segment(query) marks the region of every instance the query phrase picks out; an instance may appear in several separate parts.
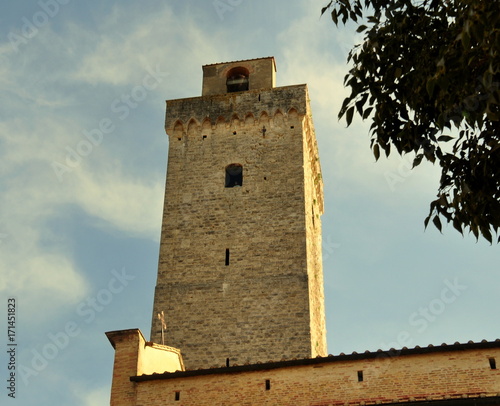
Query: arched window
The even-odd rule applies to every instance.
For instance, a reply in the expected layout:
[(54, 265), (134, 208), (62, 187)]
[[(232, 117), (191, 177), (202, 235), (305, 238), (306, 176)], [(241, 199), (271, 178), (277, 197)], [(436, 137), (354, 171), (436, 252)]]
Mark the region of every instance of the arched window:
[(242, 186), (243, 174), (243, 169), (242, 165), (238, 164), (231, 164), (226, 167), (225, 186), (227, 188), (238, 186)]
[(249, 72), (247, 68), (241, 67), (237, 67), (230, 70), (227, 75), (227, 79), (226, 83), (227, 87), (227, 92), (229, 93), (233, 92), (237, 92), (249, 90)]

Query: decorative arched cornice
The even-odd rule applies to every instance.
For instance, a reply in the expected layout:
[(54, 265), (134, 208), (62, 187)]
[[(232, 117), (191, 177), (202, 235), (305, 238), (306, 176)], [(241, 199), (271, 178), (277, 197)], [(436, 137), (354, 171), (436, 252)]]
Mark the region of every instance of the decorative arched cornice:
[(210, 129), (212, 128), (212, 124), (209, 117), (205, 117), (205, 118), (202, 123), (202, 129)]
[(277, 109), (272, 119), (273, 124), (275, 128), (280, 130), (281, 131), (284, 127), (285, 122), (285, 118), (280, 109)]
[(255, 117), (253, 113), (247, 113), (245, 116), (245, 124), (250, 125), (248, 124), (252, 124), (252, 126), (255, 122)]
[(231, 118), (231, 124), (232, 126), (236, 126), (240, 125), (240, 119), (237, 113), (234, 113)]
[(214, 95), (183, 99), (169, 100), (167, 104), (166, 128), (172, 129), (177, 119), (187, 124), (193, 117), (201, 124), (208, 116), (212, 126), (225, 122), (229, 126), (236, 114), (242, 124), (244, 120), (246, 125), (252, 124), (248, 120), (248, 115), (252, 115), (253, 120), (261, 118), (263, 112), (271, 119), (280, 111), (286, 120), (291, 119), (299, 119), (308, 114), (307, 99), (307, 87), (303, 85), (297, 85), (278, 88), (266, 89), (256, 89), (243, 92)]
[(199, 130), (199, 125), (198, 121), (194, 118), (191, 118), (189, 122), (188, 121), (187, 131), (188, 135), (195, 135)]

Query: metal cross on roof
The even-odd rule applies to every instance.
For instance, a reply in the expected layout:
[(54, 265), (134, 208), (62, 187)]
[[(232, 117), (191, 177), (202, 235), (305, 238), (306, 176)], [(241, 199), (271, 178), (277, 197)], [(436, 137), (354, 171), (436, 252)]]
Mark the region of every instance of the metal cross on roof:
[(166, 329), (166, 325), (164, 315), (164, 311), (161, 311), (161, 313), (158, 313), (157, 316), (158, 318), (161, 322), (161, 337), (162, 345), (164, 345), (164, 330)]

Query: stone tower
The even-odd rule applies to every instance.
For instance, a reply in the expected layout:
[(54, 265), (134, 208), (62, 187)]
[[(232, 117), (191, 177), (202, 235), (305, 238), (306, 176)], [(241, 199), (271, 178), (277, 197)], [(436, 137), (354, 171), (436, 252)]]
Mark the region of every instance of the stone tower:
[(286, 359), (313, 357), (326, 354), (326, 340), (321, 252), (321, 215), (323, 211), (323, 192), (318, 153), (306, 85), (275, 87), (275, 59), (264, 58), (203, 66), (203, 88), (201, 97), (168, 100), (165, 126), (169, 139), (168, 165), (157, 284), (155, 292), (151, 338), (155, 342), (162, 343), (162, 324), (157, 316), (163, 312), (166, 326), (164, 333), (164, 344), (180, 348), (187, 368), (192, 369)]

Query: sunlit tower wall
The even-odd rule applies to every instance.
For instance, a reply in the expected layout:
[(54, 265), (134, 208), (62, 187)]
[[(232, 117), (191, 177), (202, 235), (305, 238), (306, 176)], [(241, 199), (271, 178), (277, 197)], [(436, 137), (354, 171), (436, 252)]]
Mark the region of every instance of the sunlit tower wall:
[[(165, 128), (169, 138), (169, 152), (158, 273), (153, 310), (151, 339), (181, 349), (186, 368), (190, 369), (327, 355), (321, 251), (321, 215), (323, 211), (323, 188), (317, 146), (306, 84), (275, 87), (275, 60), (271, 57), (203, 66), (203, 96), (167, 101)], [(164, 332), (158, 315), (163, 313), (165, 322)]]

